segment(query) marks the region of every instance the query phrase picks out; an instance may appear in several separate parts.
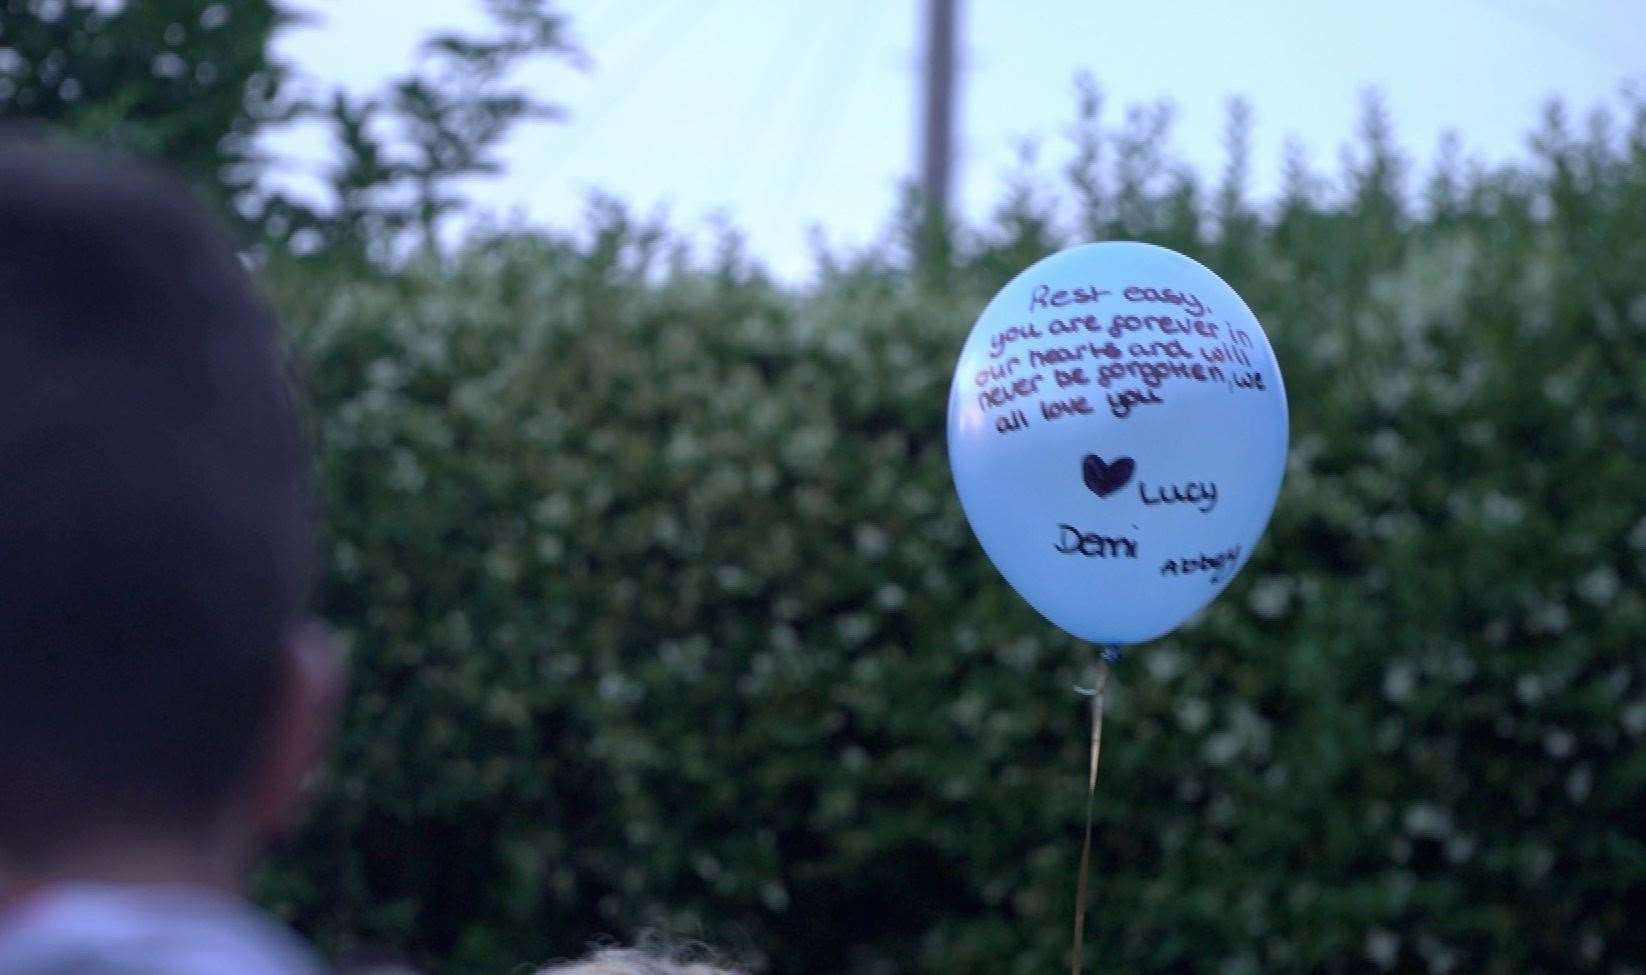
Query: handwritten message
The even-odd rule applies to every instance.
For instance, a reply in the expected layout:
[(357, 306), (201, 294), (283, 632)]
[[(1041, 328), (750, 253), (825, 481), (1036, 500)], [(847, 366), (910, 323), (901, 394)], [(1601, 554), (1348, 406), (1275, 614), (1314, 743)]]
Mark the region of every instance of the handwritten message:
[[(987, 355), (973, 376), (975, 400), (997, 436), (1010, 436), (1035, 426), (1094, 416), (1125, 422), (1167, 402), (1189, 387), (1220, 388), (1232, 396), (1266, 392), (1270, 385), (1254, 362), (1261, 340), (1217, 315), (1201, 294), (1138, 281), (1110, 287), (1033, 285), (1019, 318), (987, 334)], [(1137, 524), (1119, 525), (1128, 509), (1212, 523), (1221, 499), (1218, 481), (1205, 476), (1165, 479), (1132, 456), (1088, 454), (1081, 456), (1078, 475), (1100, 508), (1051, 526), (1053, 550), (1075, 562), (1144, 560), (1161, 577), (1219, 584), (1235, 572), (1242, 556), (1241, 546), (1220, 543), (1155, 551)], [(1086, 516), (1109, 524), (1079, 524)]]
[[(1024, 430), (1036, 422), (1047, 423), (1104, 412), (1121, 421), (1167, 401), (1175, 384), (1221, 384), (1231, 393), (1266, 390), (1264, 375), (1254, 367), (1251, 355), (1255, 344), (1246, 332), (1213, 318), (1213, 310), (1199, 295), (1135, 283), (1115, 290), (1090, 285), (1059, 289), (1041, 283), (1032, 289), (1023, 320), (989, 335), (989, 362), (973, 376), (978, 406), (992, 417), (995, 432), (1004, 435)], [(1215, 485), (1209, 501), (1215, 505)]]

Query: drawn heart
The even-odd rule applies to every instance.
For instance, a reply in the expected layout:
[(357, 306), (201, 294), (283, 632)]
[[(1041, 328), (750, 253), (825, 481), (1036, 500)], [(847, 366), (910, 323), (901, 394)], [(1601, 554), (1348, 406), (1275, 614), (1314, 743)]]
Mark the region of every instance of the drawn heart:
[(1105, 497), (1118, 491), (1129, 483), (1135, 471), (1136, 465), (1131, 457), (1120, 457), (1111, 462), (1107, 463), (1096, 455), (1087, 453), (1082, 462), (1082, 472), (1086, 486), (1099, 497)]

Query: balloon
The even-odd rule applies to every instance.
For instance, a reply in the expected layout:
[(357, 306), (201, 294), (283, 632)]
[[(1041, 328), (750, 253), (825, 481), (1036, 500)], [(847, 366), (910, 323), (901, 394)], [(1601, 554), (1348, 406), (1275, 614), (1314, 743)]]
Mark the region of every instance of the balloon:
[(1168, 633), (1218, 596), (1244, 565), (1267, 524), (1281, 485), (1288, 441), (1288, 409), (1278, 365), (1257, 319), (1231, 287), (1202, 265), (1168, 249), (1140, 243), (1108, 242), (1077, 246), (1039, 261), (1006, 285), (982, 313), (961, 351), (951, 388), (947, 425), (951, 467), (963, 509), (984, 551), (1015, 590), (1047, 619), (1076, 637), (1099, 644), (1138, 644)]

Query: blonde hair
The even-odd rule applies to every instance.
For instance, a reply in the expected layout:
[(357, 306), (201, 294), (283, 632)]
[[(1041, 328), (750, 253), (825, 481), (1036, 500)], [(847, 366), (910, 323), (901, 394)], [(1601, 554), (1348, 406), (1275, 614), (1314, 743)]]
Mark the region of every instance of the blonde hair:
[(643, 948), (607, 948), (597, 949), (581, 960), (552, 965), (537, 975), (745, 975), (740, 969), (721, 968), (708, 949), (701, 945), (681, 947), (654, 937), (642, 939)]

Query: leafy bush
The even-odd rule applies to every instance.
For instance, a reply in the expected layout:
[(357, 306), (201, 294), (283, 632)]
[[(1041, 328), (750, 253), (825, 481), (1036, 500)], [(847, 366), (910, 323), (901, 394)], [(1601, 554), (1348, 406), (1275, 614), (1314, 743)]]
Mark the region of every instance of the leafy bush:
[(271, 267), (312, 399), (328, 528), (322, 605), (352, 647), (355, 683), (339, 747), (309, 831), (259, 879), (260, 895), (335, 950), (363, 941), (404, 947), (441, 972), (503, 972), (652, 924), (742, 950), (771, 972), (1048, 972), (1065, 965), (1083, 801), (1085, 703), (1069, 690), (1091, 651), (1052, 631), (1006, 588), (970, 537), (948, 480), (942, 426), (952, 356), (983, 301), (1011, 273), (1074, 236), (1151, 239), (1202, 258), (1240, 289), (1272, 335), (1291, 394), (1295, 437), (1287, 484), (1268, 537), (1237, 584), (1194, 625), (1130, 656), (1116, 674), (1099, 794), (1092, 939), (1102, 968), (1117, 971), (1641, 971), (1646, 962), (1646, 664), (1646, 428), (1646, 108), (1578, 136), (1552, 111), (1526, 164), (1490, 172), (1446, 156), (1414, 207), (1400, 156), (1375, 105), (1335, 192), (1293, 158), (1284, 199), (1261, 215), (1244, 200), (1244, 115), (1233, 113), (1229, 176), (1208, 190), (1157, 154), (1165, 118), (1142, 112), (1111, 133), (1087, 90), (1072, 164), (1056, 193), (1028, 174), (992, 228), (956, 239), (951, 269), (915, 277), (894, 250), (826, 261), (814, 286), (780, 289), (730, 256), (706, 271), (668, 262), (664, 235), (605, 208), (587, 244), (530, 235), (478, 241), (452, 260), (338, 281)]

